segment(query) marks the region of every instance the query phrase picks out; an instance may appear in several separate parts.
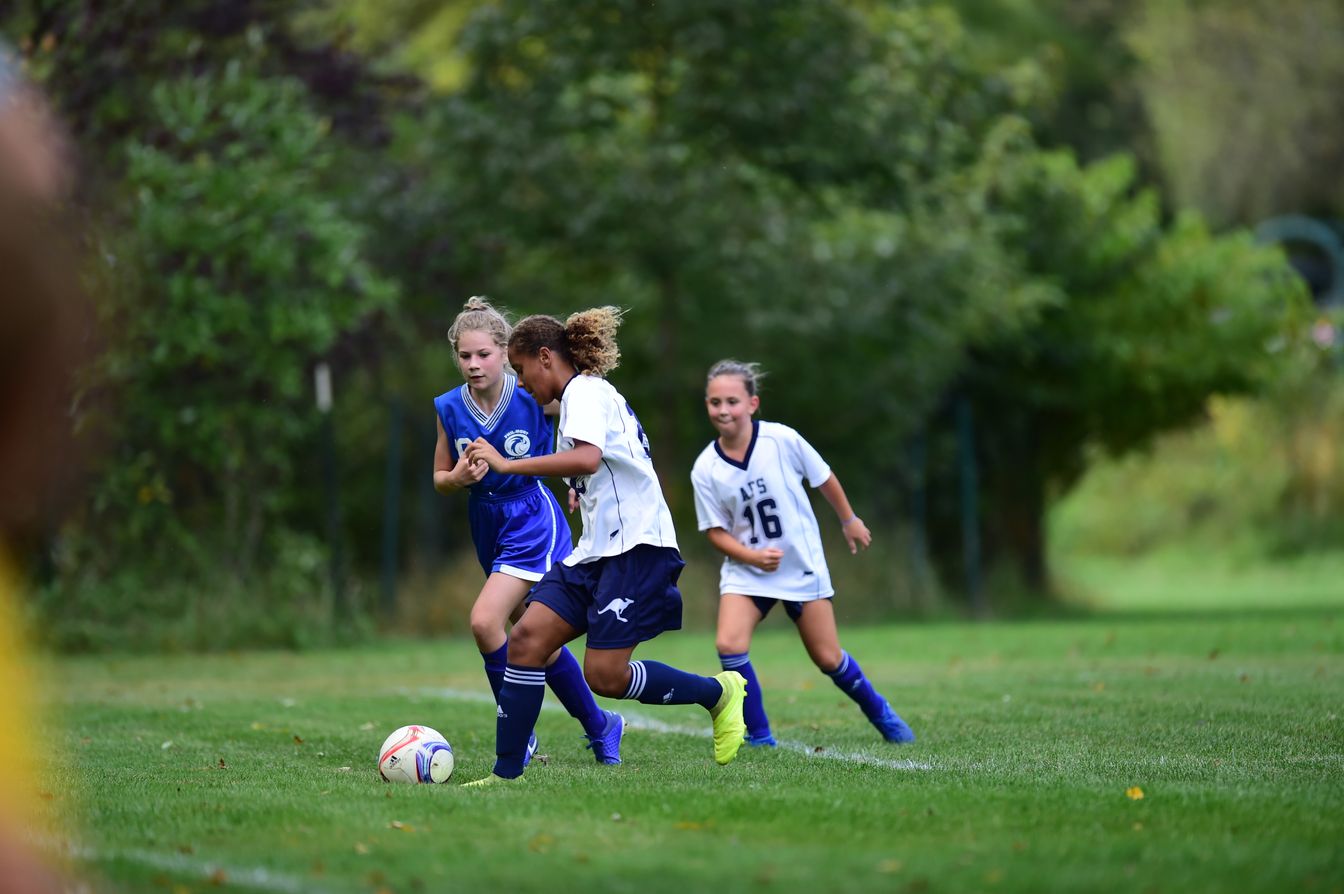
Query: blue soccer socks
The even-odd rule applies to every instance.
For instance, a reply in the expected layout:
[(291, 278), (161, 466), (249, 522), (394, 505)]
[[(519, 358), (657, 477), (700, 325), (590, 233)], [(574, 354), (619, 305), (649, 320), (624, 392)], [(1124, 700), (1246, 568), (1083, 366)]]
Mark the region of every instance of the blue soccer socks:
[(561, 647), (556, 661), (546, 668), (546, 682), (569, 714), (581, 723), (587, 736), (599, 738), (607, 727), (607, 716), (596, 702), (594, 696), (585, 679), (580, 665), (567, 647)]
[(497, 704), (500, 690), (503, 683), (507, 657), (507, 641), (496, 650), (488, 653), (481, 652), (484, 668), (493, 695)]
[(857, 703), (866, 717), (889, 742), (912, 742), (915, 737), (908, 725), (893, 711), (885, 699), (874, 690), (858, 663), (847, 652), (842, 652), (842, 660), (839, 666), (828, 674), (836, 685)]
[(747, 743), (754, 745), (773, 745), (777, 744), (772, 736), (769, 721), (763, 705), (763, 698), (756, 674), (750, 661), (748, 652), (737, 654), (719, 654), (721, 666), (724, 670), (734, 670), (742, 675), (747, 685), (744, 707), (744, 717), (747, 729)]
[(723, 693), (723, 686), (714, 678), (695, 675), (658, 662), (641, 660), (630, 662), (631, 682), (622, 698), (637, 700), (645, 704), (698, 704), (709, 710), (716, 705)]
[(497, 758), (493, 774), (505, 778), (514, 778), (522, 774), (533, 729), (540, 712), (546, 681), (545, 669), (507, 664), (498, 702), (496, 740)]

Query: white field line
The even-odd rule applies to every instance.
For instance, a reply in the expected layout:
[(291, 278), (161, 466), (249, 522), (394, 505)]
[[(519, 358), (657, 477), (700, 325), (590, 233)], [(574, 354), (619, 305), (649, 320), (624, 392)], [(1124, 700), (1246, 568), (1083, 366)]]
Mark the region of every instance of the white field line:
[[(907, 771), (932, 771), (934, 766), (925, 762), (887, 758), (866, 753), (827, 749), (818, 751), (815, 747), (799, 741), (779, 739), (779, 748), (817, 759)], [(709, 739), (713, 732), (707, 727), (694, 727), (669, 724), (630, 710), (629, 703), (622, 703), (619, 711), (625, 716), (627, 728), (664, 734), (684, 735)], [(494, 705), (494, 700), (488, 693), (447, 688), (398, 689), (399, 694), (411, 694), (439, 698), (444, 700), (480, 703)], [(549, 701), (543, 702), (543, 710), (563, 711), (562, 707)]]
[[(123, 861), (190, 876), (199, 876), (202, 881), (219, 884), (229, 888), (239, 887), (290, 894), (320, 894), (325, 890), (311, 878), (276, 872), (262, 867), (242, 867), (220, 862), (193, 858), (186, 855), (141, 849), (97, 849), (72, 843), (56, 843), (48, 841), (37, 843), (45, 850), (72, 861), (95, 863)], [(219, 872), (223, 876), (216, 882)]]

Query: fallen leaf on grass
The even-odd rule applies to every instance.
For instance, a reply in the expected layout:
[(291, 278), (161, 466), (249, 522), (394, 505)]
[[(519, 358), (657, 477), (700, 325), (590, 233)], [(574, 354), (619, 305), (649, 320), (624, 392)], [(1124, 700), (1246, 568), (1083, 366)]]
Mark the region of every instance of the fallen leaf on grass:
[(292, 736), (294, 743), (300, 745), (305, 743), (302, 737), (296, 734)]
[(1145, 796), (1143, 791), (1139, 786), (1134, 786), (1127, 789), (1125, 793), (1128, 798), (1132, 800), (1142, 800)]

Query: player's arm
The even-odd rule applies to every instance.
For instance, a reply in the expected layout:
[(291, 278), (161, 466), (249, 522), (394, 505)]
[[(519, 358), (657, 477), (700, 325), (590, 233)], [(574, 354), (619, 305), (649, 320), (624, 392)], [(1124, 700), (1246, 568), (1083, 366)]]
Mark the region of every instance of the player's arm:
[(712, 546), (733, 560), (755, 567), (767, 572), (775, 572), (778, 568), (783, 551), (776, 547), (769, 547), (762, 549), (753, 549), (739, 542), (732, 534), (722, 527), (712, 527), (705, 532)]
[(855, 514), (841, 484), (836, 475), (832, 474), (818, 489), (835, 511), (852, 554), (856, 554), (859, 548), (867, 548), (871, 542), (871, 534), (862, 519)]
[(441, 420), (436, 418), (437, 434), (434, 462), (433, 481), (435, 490), (444, 495), (470, 486), (481, 480), (489, 467), (482, 463), (471, 464), (465, 455), (460, 456), (455, 463), (452, 459), (448, 438)]
[(516, 459), (506, 459), (485, 439), (479, 438), (467, 447), (466, 455), (469, 460), (485, 462), (490, 469), (501, 473), (545, 477), (550, 476), (564, 478), (591, 475), (601, 466), (602, 450), (594, 444), (576, 440), (572, 449), (546, 455)]

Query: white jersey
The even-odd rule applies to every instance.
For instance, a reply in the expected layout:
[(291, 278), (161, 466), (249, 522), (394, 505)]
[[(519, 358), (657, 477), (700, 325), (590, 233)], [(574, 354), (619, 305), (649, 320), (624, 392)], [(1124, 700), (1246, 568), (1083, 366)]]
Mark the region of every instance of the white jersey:
[(566, 480), (580, 498), (583, 531), (575, 550), (562, 561), (569, 566), (625, 552), (640, 544), (677, 548), (674, 525), (651, 460), (647, 438), (627, 400), (609, 383), (600, 377), (578, 374), (566, 385), (561, 398), (558, 432), (560, 451), (572, 449), (576, 440), (593, 444), (603, 452), (597, 472)]
[(773, 546), (784, 551), (777, 570), (770, 573), (725, 556), (721, 571), (720, 592), (806, 602), (834, 595), (816, 518), (802, 483), (804, 476), (814, 488), (826, 483), (832, 471), (816, 450), (794, 429), (778, 423), (754, 421), (752, 439), (741, 463), (724, 455), (716, 439), (695, 461), (692, 474), (699, 531), (720, 527), (748, 548), (761, 549)]

